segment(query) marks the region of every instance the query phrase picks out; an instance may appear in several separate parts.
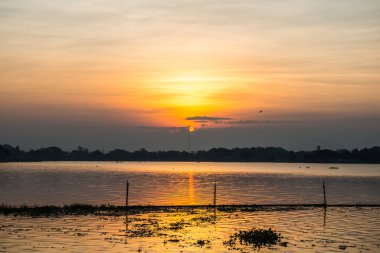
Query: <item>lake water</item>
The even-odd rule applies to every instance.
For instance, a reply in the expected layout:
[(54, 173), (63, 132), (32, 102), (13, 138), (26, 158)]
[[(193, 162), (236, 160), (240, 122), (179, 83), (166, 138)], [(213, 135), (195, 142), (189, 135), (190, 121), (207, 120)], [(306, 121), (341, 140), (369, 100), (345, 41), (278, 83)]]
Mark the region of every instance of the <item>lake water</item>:
[[(0, 216), (0, 252), (131, 252), (157, 253), (166, 252), (264, 252), (300, 253), (311, 252), (317, 253), (326, 252), (380, 252), (380, 208), (328, 207), (327, 209), (321, 208), (308, 208), (300, 210), (278, 211), (240, 212), (217, 212), (216, 219), (208, 219), (215, 214), (200, 209), (196, 209), (190, 212), (154, 212), (132, 215), (127, 218), (122, 216), (96, 216), (92, 215), (80, 216), (42, 217), (36, 218), (26, 217)], [(245, 231), (253, 228), (274, 230), (282, 235), (282, 242), (286, 242), (288, 246), (275, 245), (258, 250), (249, 245), (242, 245), (238, 242), (232, 248), (223, 243), (229, 240), (230, 236), (239, 231)], [(182, 223), (181, 228), (172, 229), (170, 224)], [(199, 244), (197, 240), (202, 240), (204, 244)]]
[[(200, 208), (172, 211), (151, 211), (127, 216), (97, 215), (71, 215), (47, 217), (0, 215), (0, 252), (160, 252), (315, 252), (380, 252), (380, 207), (310, 207), (298, 209), (248, 211), (236, 210), (232, 211), (220, 210), (216, 212)], [(123, 205), (125, 200), (125, 188), (126, 180), (130, 181), (130, 204), (135, 205), (187, 205), (212, 203), (214, 182), (217, 182), (217, 204), (272, 204), (323, 203), (322, 180), (326, 185), (327, 201), (331, 204), (380, 204), (380, 165), (255, 163), (219, 163), (151, 162), (147, 163), (127, 162), (123, 163), (103, 162), (43, 162), (39, 163), (0, 163), (0, 203), (8, 205), (57, 205), (77, 203)], [(286, 245), (273, 245), (259, 249), (237, 242), (232, 246), (225, 243), (235, 232), (252, 229), (272, 229), (280, 233)], [(182, 225), (173, 230), (173, 223)], [(330, 169), (331, 165), (339, 169)]]
[[(326, 185), (327, 203), (332, 204), (380, 204), (380, 165), (334, 164), (260, 163), (209, 163), (171, 162), (125, 162), (121, 163), (109, 162), (43, 162), (39, 163), (6, 163), (0, 164), (0, 204), (13, 205), (59, 205), (76, 203), (125, 205), (125, 186), (127, 179), (130, 183), (130, 205), (178, 205), (211, 204), (213, 200), (213, 192), (214, 182), (217, 182), (217, 204), (308, 204), (323, 203), (322, 180)], [(333, 166), (339, 169), (329, 169)]]

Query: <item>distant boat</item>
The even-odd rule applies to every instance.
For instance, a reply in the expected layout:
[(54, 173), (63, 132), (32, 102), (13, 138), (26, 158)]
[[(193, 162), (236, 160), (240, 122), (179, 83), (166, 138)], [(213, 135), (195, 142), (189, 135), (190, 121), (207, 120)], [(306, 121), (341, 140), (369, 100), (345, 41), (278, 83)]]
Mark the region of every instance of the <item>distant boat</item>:
[(339, 167), (331, 166), (333, 167), (329, 167), (329, 169), (336, 169), (334, 170), (339, 169)]

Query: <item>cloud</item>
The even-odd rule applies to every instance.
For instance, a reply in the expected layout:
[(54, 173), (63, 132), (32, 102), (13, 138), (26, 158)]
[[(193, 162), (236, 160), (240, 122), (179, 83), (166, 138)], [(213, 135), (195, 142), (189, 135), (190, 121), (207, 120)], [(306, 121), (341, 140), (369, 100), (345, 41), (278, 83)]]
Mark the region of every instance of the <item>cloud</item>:
[(166, 126), (161, 127), (157, 126), (139, 126), (138, 128), (142, 129), (140, 130), (145, 130), (145, 132), (167, 132), (176, 133), (184, 131), (187, 132), (189, 128), (189, 126), (172, 126), (164, 127)]
[(192, 117), (189, 117), (185, 118), (186, 120), (199, 122), (216, 121), (227, 121), (232, 120), (232, 118), (224, 117), (218, 117), (202, 116), (196, 116)]
[(225, 124), (238, 125), (243, 125), (260, 124), (273, 124), (290, 123), (298, 123), (301, 121), (288, 121), (270, 120), (238, 120), (236, 121), (231, 121), (225, 122)]
[(208, 126), (208, 125), (204, 123), (210, 123), (215, 124), (220, 126), (225, 125), (241, 126), (246, 125), (246, 126), (250, 125), (265, 124), (279, 124), (296, 123), (300, 123), (300, 121), (296, 121), (276, 120), (266, 120), (244, 119), (238, 119), (234, 120), (233, 118), (226, 117), (222, 117), (200, 116), (195, 116), (193, 117), (189, 117), (185, 118), (186, 120), (193, 121), (193, 122), (201, 124), (202, 127)]

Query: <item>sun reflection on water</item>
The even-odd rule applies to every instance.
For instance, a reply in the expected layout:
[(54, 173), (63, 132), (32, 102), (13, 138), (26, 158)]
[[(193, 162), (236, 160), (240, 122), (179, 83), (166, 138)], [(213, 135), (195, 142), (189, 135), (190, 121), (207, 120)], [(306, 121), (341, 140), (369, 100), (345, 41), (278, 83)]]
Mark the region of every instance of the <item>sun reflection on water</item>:
[(194, 176), (192, 171), (189, 171), (188, 174), (188, 184), (189, 200), (189, 204), (193, 204), (195, 203), (194, 198), (195, 197), (194, 190)]

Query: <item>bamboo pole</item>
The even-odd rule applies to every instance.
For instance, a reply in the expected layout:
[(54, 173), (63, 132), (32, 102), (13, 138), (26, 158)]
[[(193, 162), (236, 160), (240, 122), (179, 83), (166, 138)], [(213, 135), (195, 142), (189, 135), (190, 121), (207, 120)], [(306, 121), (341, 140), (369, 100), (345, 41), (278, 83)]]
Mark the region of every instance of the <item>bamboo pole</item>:
[(127, 179), (126, 186), (126, 193), (125, 206), (127, 210), (128, 208), (129, 194), (129, 183)]
[(326, 207), (327, 206), (326, 195), (325, 187), (325, 183), (323, 180), (322, 184), (323, 182), (323, 188), (324, 202), (324, 206)]
[(214, 209), (216, 209), (216, 181), (214, 184), (214, 197), (213, 201)]
[(125, 208), (125, 231), (126, 237), (128, 232), (128, 228), (129, 222), (128, 215), (129, 207), (128, 209), (129, 193), (129, 183), (127, 179), (126, 184), (126, 191)]

